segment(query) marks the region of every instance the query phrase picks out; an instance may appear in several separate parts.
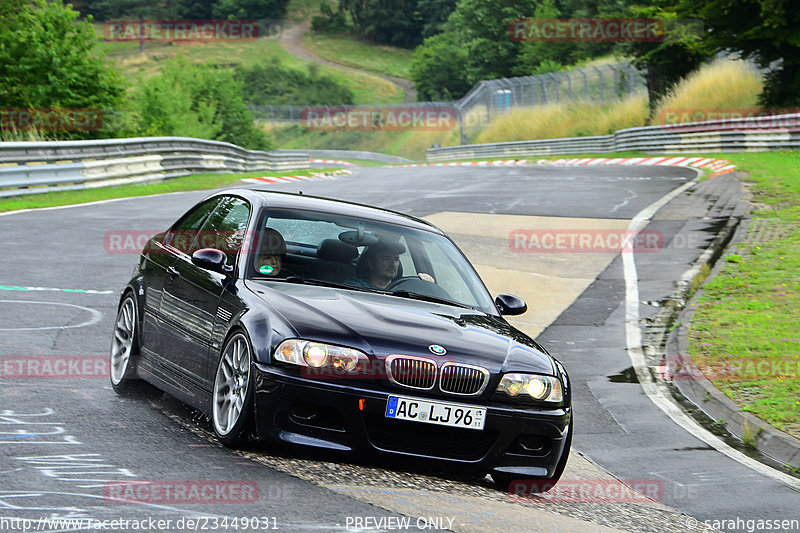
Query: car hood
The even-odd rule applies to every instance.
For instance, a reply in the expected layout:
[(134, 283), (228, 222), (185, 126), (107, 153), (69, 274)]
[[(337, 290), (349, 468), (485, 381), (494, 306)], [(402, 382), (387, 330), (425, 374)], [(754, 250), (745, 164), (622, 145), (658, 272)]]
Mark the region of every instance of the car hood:
[[(370, 292), (279, 282), (248, 281), (248, 286), (285, 321), (285, 325), (296, 337), (353, 347), (378, 357), (399, 354), (424, 356), (442, 361), (451, 360), (482, 366), (491, 372), (530, 372), (554, 375), (554, 364), (549, 355), (534, 341), (501, 318), (475, 310)], [(448, 352), (442, 356), (432, 355), (429, 345), (442, 345)]]

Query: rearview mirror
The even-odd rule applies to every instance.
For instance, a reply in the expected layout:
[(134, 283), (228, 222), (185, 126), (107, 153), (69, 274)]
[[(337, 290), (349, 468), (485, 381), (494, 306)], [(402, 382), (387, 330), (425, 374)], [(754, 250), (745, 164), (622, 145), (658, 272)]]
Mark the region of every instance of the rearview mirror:
[(195, 251), (192, 255), (192, 263), (201, 268), (227, 275), (234, 271), (232, 266), (227, 265), (227, 257), (225, 253), (220, 250), (212, 248), (203, 248)]
[(509, 294), (499, 294), (495, 300), (495, 304), (499, 312), (503, 315), (519, 315), (525, 313), (527, 310), (527, 305), (524, 300), (516, 296)]

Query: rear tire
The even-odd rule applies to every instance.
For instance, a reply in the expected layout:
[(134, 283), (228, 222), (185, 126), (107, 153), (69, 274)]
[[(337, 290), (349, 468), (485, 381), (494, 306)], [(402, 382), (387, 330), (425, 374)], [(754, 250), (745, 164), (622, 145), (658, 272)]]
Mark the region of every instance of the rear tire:
[(552, 477), (546, 478), (535, 478), (511, 474), (497, 473), (491, 473), (492, 480), (499, 489), (506, 491), (513, 492), (509, 486), (513, 481), (520, 480), (525, 482), (526, 494), (541, 494), (545, 493), (554, 487), (561, 477), (566, 466), (571, 448), (572, 435), (573, 431), (573, 418), (571, 417), (568, 427), (568, 433), (563, 451)]
[(221, 353), (214, 379), (212, 406), (212, 420), (216, 436), (223, 445), (232, 446), (240, 444), (246, 440), (250, 433), (252, 426), (254, 386), (254, 373), (252, 369), (252, 349), (247, 336), (242, 332), (237, 332), (227, 340)]
[(134, 296), (129, 291), (123, 299), (119, 307), (115, 323), (113, 337), (110, 350), (110, 379), (112, 387), (118, 394), (122, 394), (135, 385), (136, 377), (136, 364), (139, 353), (137, 320), (136, 303)]

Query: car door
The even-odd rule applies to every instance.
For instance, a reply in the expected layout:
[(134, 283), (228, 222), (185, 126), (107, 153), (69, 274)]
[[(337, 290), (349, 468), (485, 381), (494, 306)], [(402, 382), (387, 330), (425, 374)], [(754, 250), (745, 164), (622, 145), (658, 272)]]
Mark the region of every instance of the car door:
[(219, 203), (221, 198), (212, 198), (197, 205), (186, 213), (166, 232), (149, 242), (143, 253), (144, 320), (142, 331), (141, 346), (160, 357), (164, 348), (165, 335), (164, 318), (161, 312), (161, 302), (168, 273), (180, 253), (188, 251), (196, 234)]
[(192, 263), (191, 254), (200, 248), (217, 248), (226, 253), (228, 265), (234, 266), (246, 232), (251, 210), (249, 203), (240, 197), (228, 196), (223, 198), (213, 213), (209, 216), (186, 253), (179, 253), (169, 272), (164, 288), (161, 307), (169, 333), (169, 342), (165, 349), (163, 363), (171, 371), (180, 374), (205, 390), (210, 390), (212, 385), (211, 367), (217, 351), (212, 342), (219, 301), (226, 282), (231, 280), (225, 275), (203, 269)]

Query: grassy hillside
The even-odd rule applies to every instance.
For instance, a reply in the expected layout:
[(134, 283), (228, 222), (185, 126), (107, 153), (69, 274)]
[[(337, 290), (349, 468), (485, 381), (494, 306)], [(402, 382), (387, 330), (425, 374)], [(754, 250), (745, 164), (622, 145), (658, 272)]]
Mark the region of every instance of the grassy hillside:
[(413, 54), (412, 50), (383, 45), (371, 44), (346, 34), (332, 35), (309, 32), (303, 37), (303, 45), (314, 54), (329, 61), (381, 74), (402, 78), (409, 79), (409, 72)]
[[(106, 60), (116, 65), (130, 81), (149, 77), (158, 72), (161, 64), (168, 59), (181, 55), (192, 61), (200, 63), (209, 62), (229, 67), (248, 66), (276, 58), (284, 65), (299, 69), (307, 69), (310, 63), (291, 56), (280, 45), (275, 37), (267, 37), (249, 41), (221, 41), (190, 43), (179, 42), (167, 43), (146, 43), (145, 53), (139, 53), (139, 42), (107, 42), (101, 39), (98, 48), (106, 53)], [(404, 94), (393, 84), (373, 75), (319, 66), (320, 71), (330, 76), (336, 81), (347, 87), (354, 93), (356, 103), (396, 103), (404, 101)], [(102, 35), (102, 24), (96, 24), (98, 35)]]

